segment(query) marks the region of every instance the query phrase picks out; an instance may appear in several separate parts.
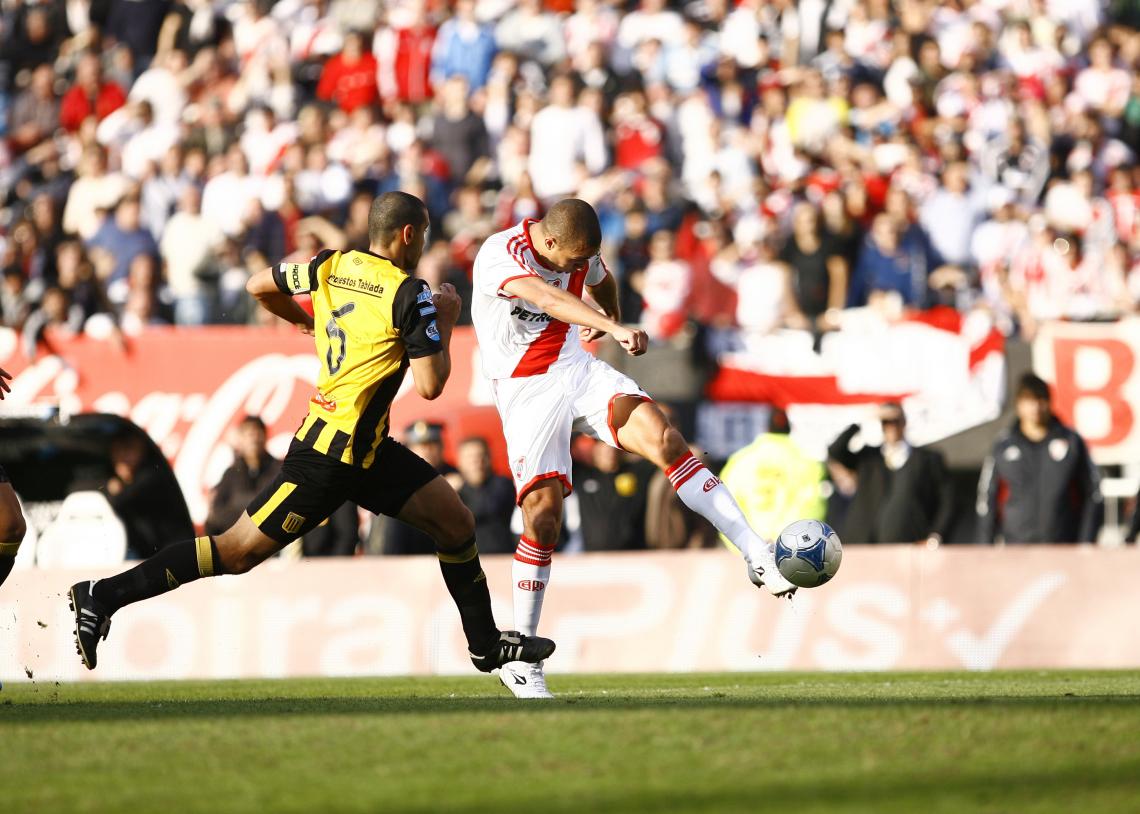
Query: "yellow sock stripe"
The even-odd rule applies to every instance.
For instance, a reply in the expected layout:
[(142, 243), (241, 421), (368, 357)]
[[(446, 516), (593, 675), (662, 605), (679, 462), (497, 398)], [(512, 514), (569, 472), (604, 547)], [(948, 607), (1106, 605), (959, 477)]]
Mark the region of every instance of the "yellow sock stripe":
[(0, 543), (0, 557), (15, 557), (21, 544), (20, 542), (8, 542), (4, 543)]
[(253, 523), (260, 528), (265, 521), (292, 492), (296, 488), (296, 484), (290, 482), (286, 482), (281, 485), (273, 495), (251, 518)]
[(215, 573), (213, 557), (210, 538), (206, 536), (195, 538), (197, 562), (200, 577), (212, 577)]
[(449, 553), (437, 550), (437, 556), (441, 562), (451, 564), (459, 564), (469, 562), (478, 556), (477, 544), (474, 541), (470, 546), (456, 553)]

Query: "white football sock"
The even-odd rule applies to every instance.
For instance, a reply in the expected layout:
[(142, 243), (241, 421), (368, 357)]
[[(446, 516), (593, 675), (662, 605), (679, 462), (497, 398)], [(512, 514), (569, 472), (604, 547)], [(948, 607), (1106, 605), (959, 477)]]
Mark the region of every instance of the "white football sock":
[(727, 488), (702, 462), (690, 453), (686, 453), (664, 471), (681, 500), (691, 509), (709, 521), (738, 548), (751, 565), (754, 546), (767, 545), (751, 527), (739, 506)]
[(536, 633), (546, 588), (550, 578), (551, 562), (554, 545), (544, 546), (523, 536), (518, 543), (512, 567), (514, 623), (514, 628), (525, 635), (534, 636)]

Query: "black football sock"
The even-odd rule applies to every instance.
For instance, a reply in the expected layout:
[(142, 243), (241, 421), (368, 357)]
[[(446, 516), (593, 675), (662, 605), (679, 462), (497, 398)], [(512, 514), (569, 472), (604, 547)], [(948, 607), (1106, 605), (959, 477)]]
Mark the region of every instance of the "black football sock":
[(4, 585), (3, 584), (12, 570), (15, 562), (15, 556), (8, 556), (0, 555), (0, 585)]
[(487, 653), (499, 639), (499, 631), (494, 621), (486, 578), (481, 566), (475, 537), (455, 551), (443, 551), (436, 548), (443, 577), (449, 591), (458, 608), (469, 649), (472, 653), (481, 654)]
[(211, 537), (199, 537), (193, 540), (181, 541), (165, 547), (133, 568), (113, 577), (97, 580), (92, 589), (92, 597), (111, 614), (126, 605), (156, 596), (203, 577), (215, 576), (221, 573), (221, 562), (216, 546)]

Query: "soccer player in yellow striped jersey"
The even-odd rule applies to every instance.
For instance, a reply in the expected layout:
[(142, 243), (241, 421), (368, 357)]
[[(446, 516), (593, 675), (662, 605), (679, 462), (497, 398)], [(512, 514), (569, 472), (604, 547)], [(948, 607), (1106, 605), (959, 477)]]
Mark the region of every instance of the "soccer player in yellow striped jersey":
[[(314, 336), (321, 369), (308, 412), (296, 434), (277, 478), (256, 497), (233, 527), (220, 535), (172, 543), (134, 568), (110, 578), (76, 583), (68, 593), (76, 618), (75, 636), (80, 656), (88, 669), (95, 668), (97, 643), (106, 637), (113, 614), (122, 607), (163, 593), (202, 577), (246, 572), (322, 522), (348, 499), (375, 513), (397, 518), (433, 536), (444, 581), (458, 608), (473, 665), (485, 673), (512, 661), (539, 662), (555, 650), (552, 640), (499, 630), (493, 619), (486, 580), (480, 564), (472, 514), (433, 467), (389, 436), (389, 408), (409, 367), (418, 393), (429, 400), (440, 396), (451, 371), (449, 343), (461, 302), (453, 287), (445, 283), (434, 295), (423, 281), (410, 276), (422, 255), (429, 226), (428, 212), (420, 200), (403, 192), (389, 192), (374, 200), (369, 217), (368, 251), (322, 251), (307, 264), (281, 264), (253, 275), (246, 288), (264, 308)], [(311, 318), (292, 298), (303, 292), (311, 293), (315, 313)]]

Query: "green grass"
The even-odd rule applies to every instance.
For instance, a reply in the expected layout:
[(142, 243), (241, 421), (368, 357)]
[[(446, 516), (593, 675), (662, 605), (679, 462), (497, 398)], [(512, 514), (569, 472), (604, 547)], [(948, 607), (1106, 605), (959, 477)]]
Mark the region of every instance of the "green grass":
[(373, 679), (6, 686), (0, 696), (0, 812), (325, 812), (462, 811), (466, 812), (849, 811), (886, 812), (1140, 812), (1140, 672), (1029, 672), (1023, 673), (554, 676), (555, 703), (518, 703), (488, 678)]

